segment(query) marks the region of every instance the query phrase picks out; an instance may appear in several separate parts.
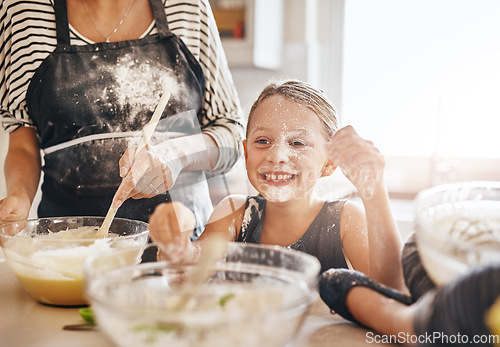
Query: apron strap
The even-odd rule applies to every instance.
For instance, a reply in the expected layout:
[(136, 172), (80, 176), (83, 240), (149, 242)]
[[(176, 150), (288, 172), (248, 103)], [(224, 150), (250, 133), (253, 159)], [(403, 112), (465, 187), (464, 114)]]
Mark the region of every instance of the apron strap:
[(70, 43), (69, 27), (68, 23), (67, 8), (66, 0), (54, 0), (56, 20), (56, 24), (57, 42), (58, 45), (69, 45)]
[(172, 35), (168, 25), (168, 23), (165, 12), (165, 8), (162, 0), (150, 0), (150, 3), (156, 24), (156, 25), (160, 38), (168, 37)]

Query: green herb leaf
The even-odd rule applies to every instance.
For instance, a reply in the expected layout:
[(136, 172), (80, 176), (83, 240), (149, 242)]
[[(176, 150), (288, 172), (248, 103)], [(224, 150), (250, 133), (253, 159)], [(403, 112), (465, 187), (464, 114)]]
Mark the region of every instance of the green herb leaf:
[(183, 325), (178, 323), (157, 323), (155, 324), (145, 324), (137, 326), (132, 329), (133, 332), (143, 334), (145, 343), (153, 343), (157, 341), (159, 334), (172, 333), (180, 333), (183, 329)]
[(82, 308), (78, 310), (80, 315), (85, 321), (86, 322), (90, 324), (95, 324), (95, 321), (93, 312), (91, 308)]
[(229, 293), (227, 294), (222, 296), (219, 300), (219, 305), (222, 307), (224, 307), (228, 301), (234, 297), (235, 297), (235, 294), (233, 293)]

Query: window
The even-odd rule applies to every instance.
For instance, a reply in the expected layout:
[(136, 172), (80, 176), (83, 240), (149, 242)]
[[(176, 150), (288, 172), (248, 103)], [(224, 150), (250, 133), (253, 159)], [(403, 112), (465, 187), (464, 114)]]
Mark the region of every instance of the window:
[(500, 60), (500, 2), (496, 0), (345, 0), (341, 100), (342, 124), (352, 124), (362, 136), (373, 140), (387, 158), (386, 182), (392, 191), (412, 194), (430, 185), (457, 180), (500, 180)]

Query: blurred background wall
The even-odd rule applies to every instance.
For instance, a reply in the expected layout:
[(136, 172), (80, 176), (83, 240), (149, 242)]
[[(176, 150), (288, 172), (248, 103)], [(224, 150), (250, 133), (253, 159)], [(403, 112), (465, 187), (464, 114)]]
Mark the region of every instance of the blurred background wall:
[[(308, 81), (325, 92), (337, 108), (341, 125), (352, 124), (362, 136), (375, 142), (386, 157), (385, 181), (401, 221), (412, 219), (411, 201), (420, 190), (436, 184), (465, 180), (500, 180), (500, 139), (497, 135), (500, 124), (500, 47), (497, 43), (500, 36), (500, 3), (495, 0), (215, 0), (210, 0), (221, 33), (221, 37), (245, 115), (268, 80), (294, 78)], [(210, 180), (214, 203), (229, 193), (246, 193), (252, 190), (247, 181), (242, 161), (223, 179)], [(352, 188), (338, 171), (334, 176), (322, 182), (325, 194), (335, 197), (352, 193)], [(5, 196), (3, 161), (7, 147), (7, 135), (0, 130), (0, 197)]]

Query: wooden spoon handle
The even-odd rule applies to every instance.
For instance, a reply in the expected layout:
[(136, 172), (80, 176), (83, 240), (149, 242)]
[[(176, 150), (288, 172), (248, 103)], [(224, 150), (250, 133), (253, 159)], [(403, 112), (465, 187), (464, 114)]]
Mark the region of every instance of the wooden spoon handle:
[(96, 238), (106, 238), (108, 235), (110, 226), (119, 207), (115, 207), (111, 206), (108, 211), (102, 224), (98, 230), (96, 234)]
[(193, 271), (184, 285), (185, 289), (180, 291), (180, 298), (174, 308), (174, 311), (179, 311), (185, 308), (185, 307), (192, 297), (195, 297), (202, 286), (212, 275), (213, 269), (218, 260), (224, 257), (227, 246), (227, 240), (217, 236), (208, 241), (205, 241), (202, 247), (201, 255)]

